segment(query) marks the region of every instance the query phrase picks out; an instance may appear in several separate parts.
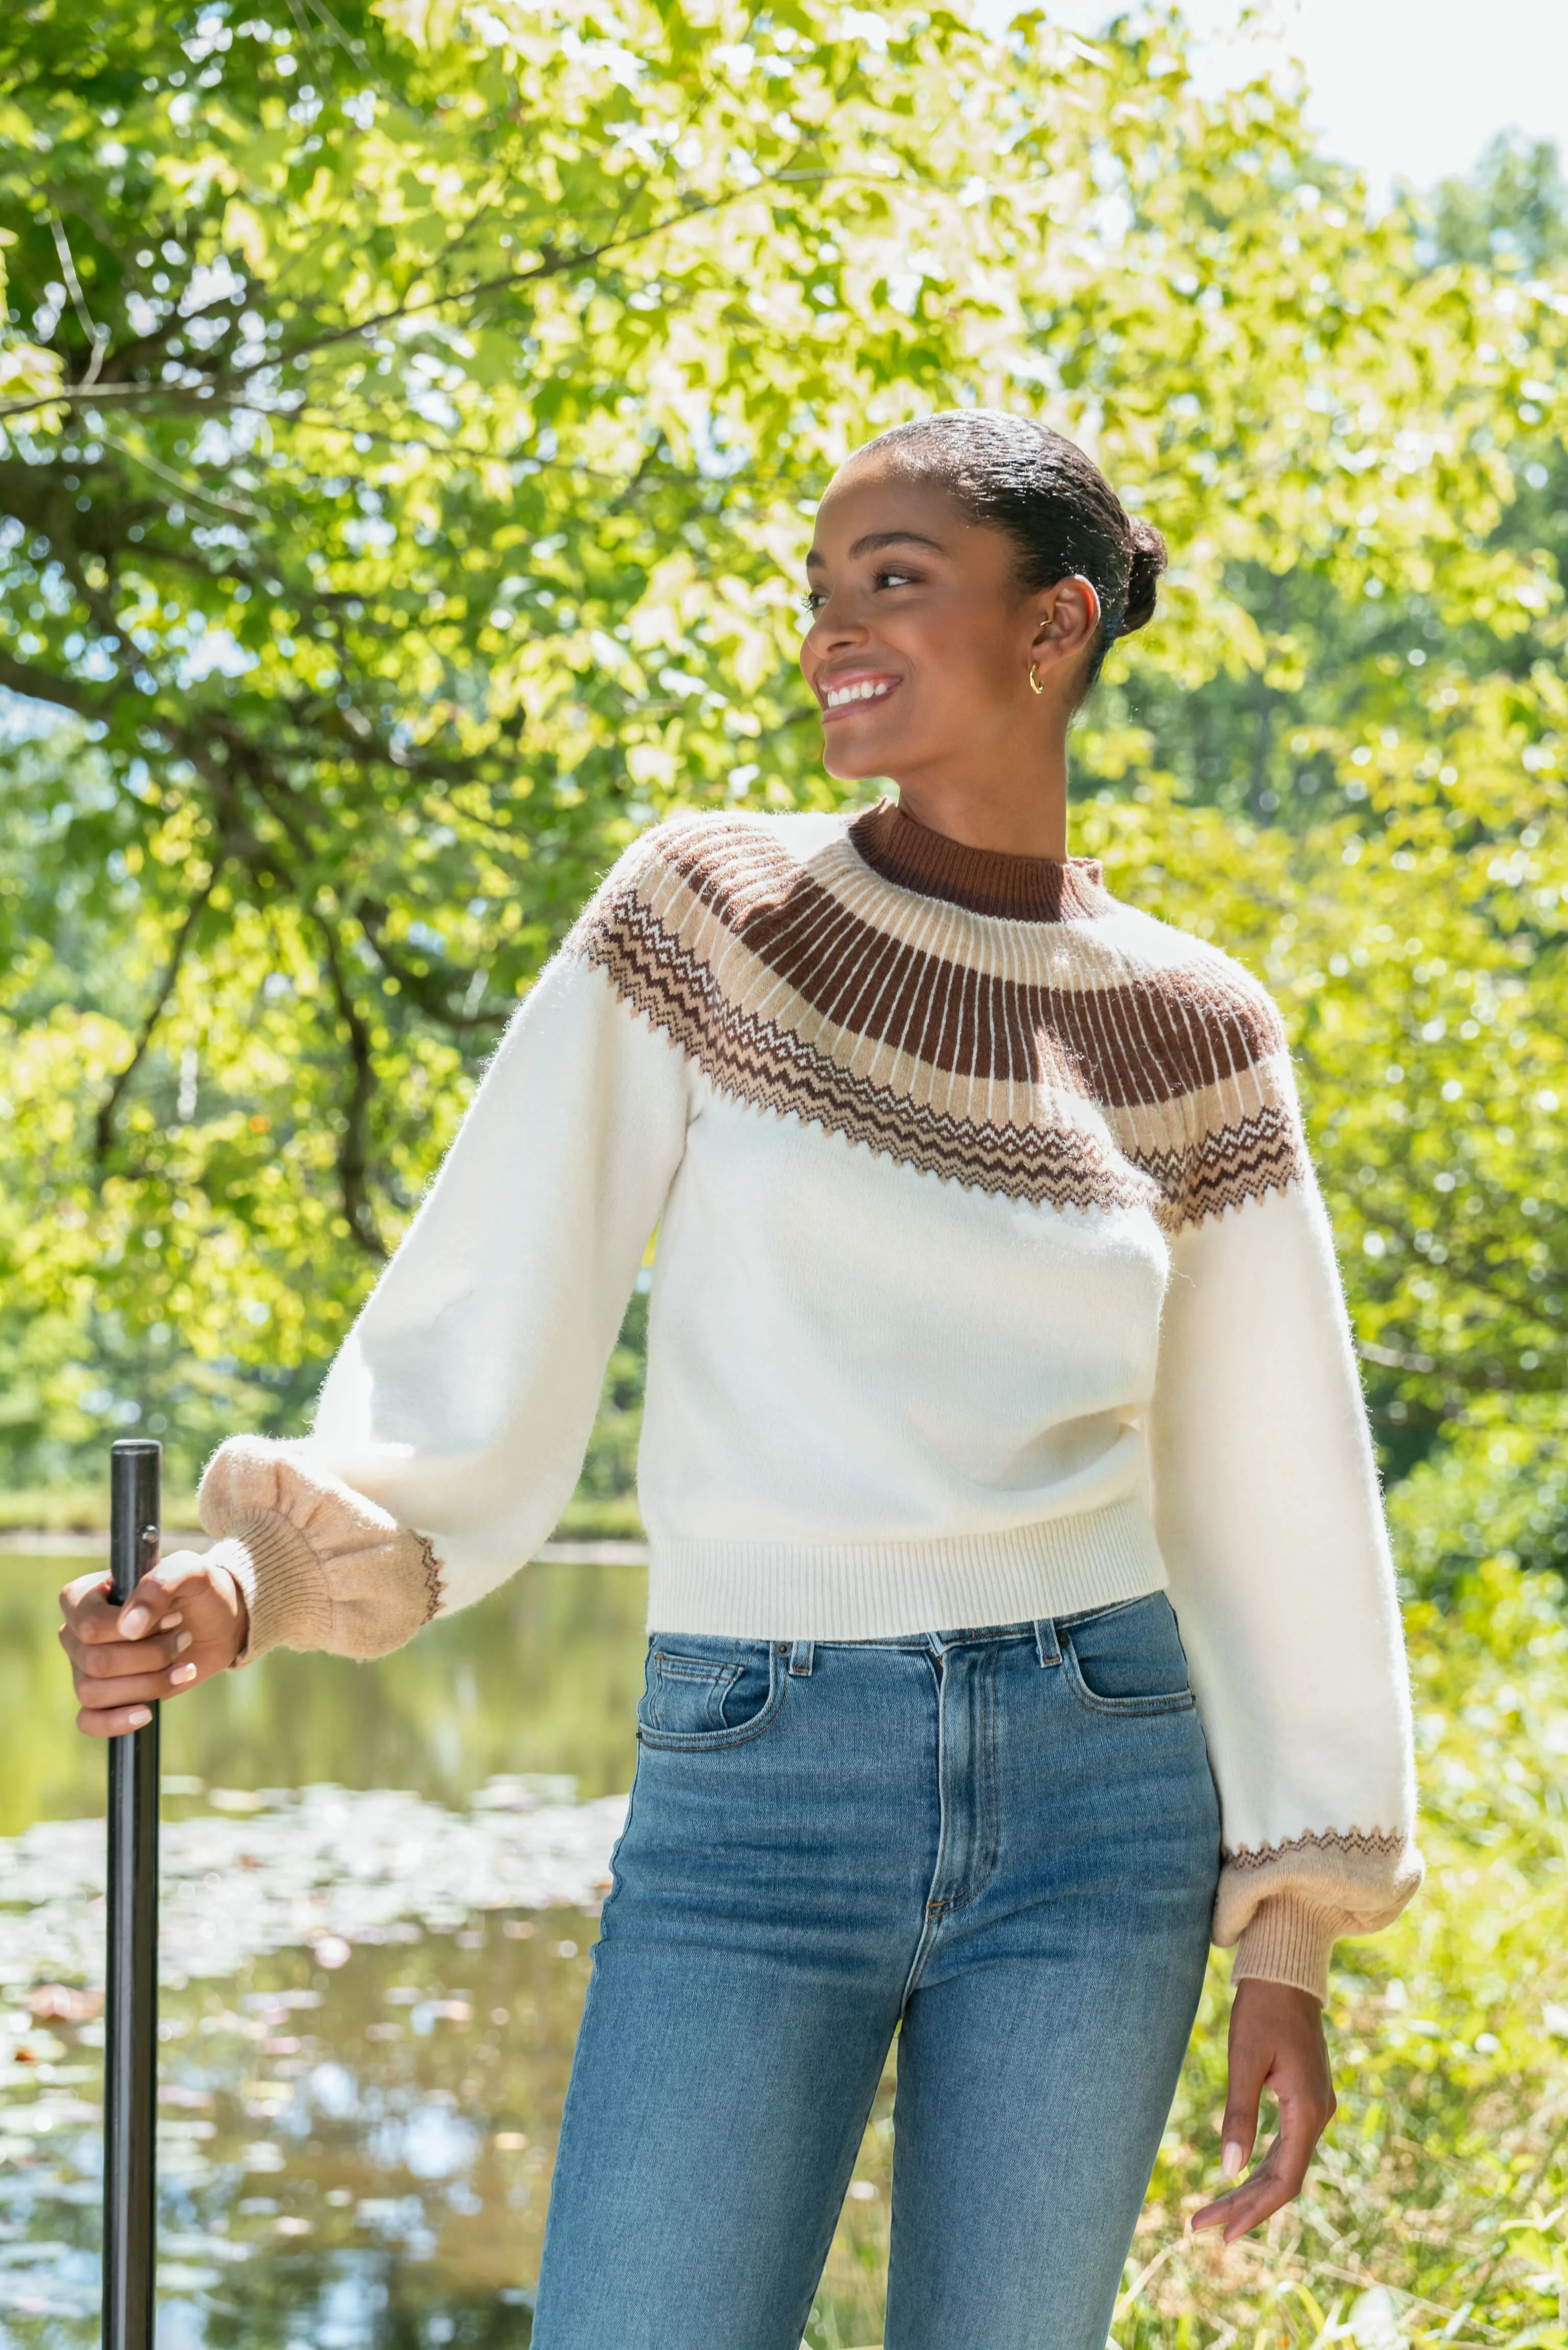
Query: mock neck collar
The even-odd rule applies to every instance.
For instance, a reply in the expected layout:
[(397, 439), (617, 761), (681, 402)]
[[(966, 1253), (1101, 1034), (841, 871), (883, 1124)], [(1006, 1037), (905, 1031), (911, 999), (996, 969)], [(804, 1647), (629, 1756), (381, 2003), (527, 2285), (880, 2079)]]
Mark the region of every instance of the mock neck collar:
[(886, 799), (851, 821), (847, 837), (864, 862), (886, 879), (910, 892), (961, 906), (976, 913), (1016, 921), (1052, 922), (1096, 917), (1110, 911), (1115, 902), (1104, 886), (1102, 866), (1097, 859), (1074, 857), (1063, 861), (969, 847), (927, 827), (905, 813), (898, 804)]

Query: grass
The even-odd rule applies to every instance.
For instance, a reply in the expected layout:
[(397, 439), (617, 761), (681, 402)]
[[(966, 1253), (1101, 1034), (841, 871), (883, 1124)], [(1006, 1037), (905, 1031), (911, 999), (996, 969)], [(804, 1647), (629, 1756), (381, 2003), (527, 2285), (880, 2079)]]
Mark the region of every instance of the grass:
[[(1340, 2106), (1303, 2196), (1255, 2239), (1227, 2250), (1185, 2231), (1192, 2211), (1216, 2191), (1224, 2080), (1226, 1962), (1217, 1960), (1128, 2267), (1112, 2334), (1119, 2350), (1308, 2350), (1344, 2339), (1377, 2350), (1405, 2342), (1464, 2350), (1568, 2350), (1568, 1853), (1563, 1783), (1568, 1747), (1568, 1637), (1554, 1587), (1496, 1562), (1479, 1572), (1445, 1612), (1421, 1603), (1407, 1609), (1428, 1883), (1403, 1919), (1385, 1935), (1341, 1946), (1328, 2018)], [(891, 2149), (887, 2083), (864, 2145), (857, 2174), (877, 2191), (847, 2206), (807, 2336), (811, 2350), (846, 2350), (880, 2340)]]

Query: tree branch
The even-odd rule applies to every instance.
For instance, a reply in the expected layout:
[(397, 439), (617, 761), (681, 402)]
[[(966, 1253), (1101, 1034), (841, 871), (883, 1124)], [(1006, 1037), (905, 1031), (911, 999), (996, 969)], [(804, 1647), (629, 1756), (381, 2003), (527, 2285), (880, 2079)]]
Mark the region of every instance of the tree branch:
[[(365, 936), (383, 968), (427, 1016), (453, 1031), (470, 1032), (504, 1023), (510, 1014), (504, 1010), (465, 1012), (451, 1010), (441, 988), (430, 974), (420, 972), (405, 962), (389, 944), (383, 929), (389, 913), (386, 906), (361, 899), (354, 901), (350, 910), (359, 921)], [(457, 974), (468, 981), (470, 989), (476, 972)]]
[(25, 698), (54, 704), (80, 716), (96, 717), (109, 711), (118, 688), (101, 691), (82, 681), (51, 672), (42, 672), (0, 650), (0, 686)]
[(131, 1055), (114, 1078), (99, 1109), (95, 1122), (95, 1158), (100, 1180), (115, 1139), (114, 1128), (119, 1107), (147, 1052), (176, 984), (189, 942), (216, 884), (223, 860), (215, 858), (207, 880), (190, 903), (177, 932), (154, 998), (143, 1019)]
[(348, 985), (336, 932), (317, 910), (313, 915), (324, 941), (326, 962), (338, 1014), (348, 1035), (352, 1080), (336, 1159), (344, 1212), (353, 1239), (364, 1253), (380, 1261), (389, 1253), (375, 1224), (368, 1187), (368, 1119), (376, 1083), (369, 1029)]
[(701, 203), (687, 204), (639, 230), (568, 254), (545, 247), (535, 263), (433, 296), (421, 303), (404, 303), (324, 332), (278, 352), (269, 352), (248, 369), (223, 375), (212, 374), (197, 385), (100, 380), (18, 400), (0, 401), (0, 421), (76, 401), (185, 394), (209, 403), (221, 395), (241, 400), (244, 385), (255, 374), (271, 371), (404, 321), (593, 265), (614, 254), (630, 250), (689, 221), (714, 215), (770, 186), (825, 181), (836, 176), (827, 172), (777, 172)]

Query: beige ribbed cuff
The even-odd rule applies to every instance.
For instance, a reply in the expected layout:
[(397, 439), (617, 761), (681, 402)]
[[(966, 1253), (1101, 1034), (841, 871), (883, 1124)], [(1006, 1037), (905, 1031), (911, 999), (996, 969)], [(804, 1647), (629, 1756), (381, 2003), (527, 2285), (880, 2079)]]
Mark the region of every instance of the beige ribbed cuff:
[(248, 1609), (249, 1626), (245, 1646), (234, 1661), (236, 1667), (248, 1664), (279, 1644), (307, 1650), (327, 1645), (333, 1610), (322, 1564), (305, 1535), (282, 1512), (271, 1512), (246, 1522), (240, 1529), (218, 1541), (207, 1554), (209, 1563), (226, 1568), (234, 1577)]
[(1241, 1935), (1231, 1970), (1232, 1983), (1250, 1978), (1280, 1982), (1300, 1988), (1325, 2004), (1328, 1993), (1328, 1966), (1335, 1934), (1334, 1924), (1321, 1908), (1288, 1892), (1262, 1901)]

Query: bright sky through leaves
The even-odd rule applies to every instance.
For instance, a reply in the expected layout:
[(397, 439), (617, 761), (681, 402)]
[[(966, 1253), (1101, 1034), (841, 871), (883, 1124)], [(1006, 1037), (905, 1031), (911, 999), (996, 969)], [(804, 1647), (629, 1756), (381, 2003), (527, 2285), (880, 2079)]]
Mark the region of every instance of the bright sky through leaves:
[[(1560, 0), (1495, 0), (1482, 13), (1459, 0), (1270, 0), (1256, 13), (1272, 31), (1265, 45), (1282, 61), (1293, 55), (1305, 65), (1311, 96), (1306, 114), (1329, 151), (1364, 172), (1375, 201), (1385, 202), (1398, 179), (1419, 187), (1469, 171), (1495, 134), (1511, 127), (1568, 150), (1568, 10)], [(1210, 53), (1197, 61), (1215, 79), (1236, 79), (1255, 68), (1260, 41), (1235, 39), (1241, 0), (1191, 0), (1183, 13)], [(1046, 10), (1051, 20), (1092, 34), (1115, 12), (1096, 0), (1063, 0)], [(979, 0), (974, 15), (985, 26), (1000, 25), (1013, 12), (1009, 0)]]

